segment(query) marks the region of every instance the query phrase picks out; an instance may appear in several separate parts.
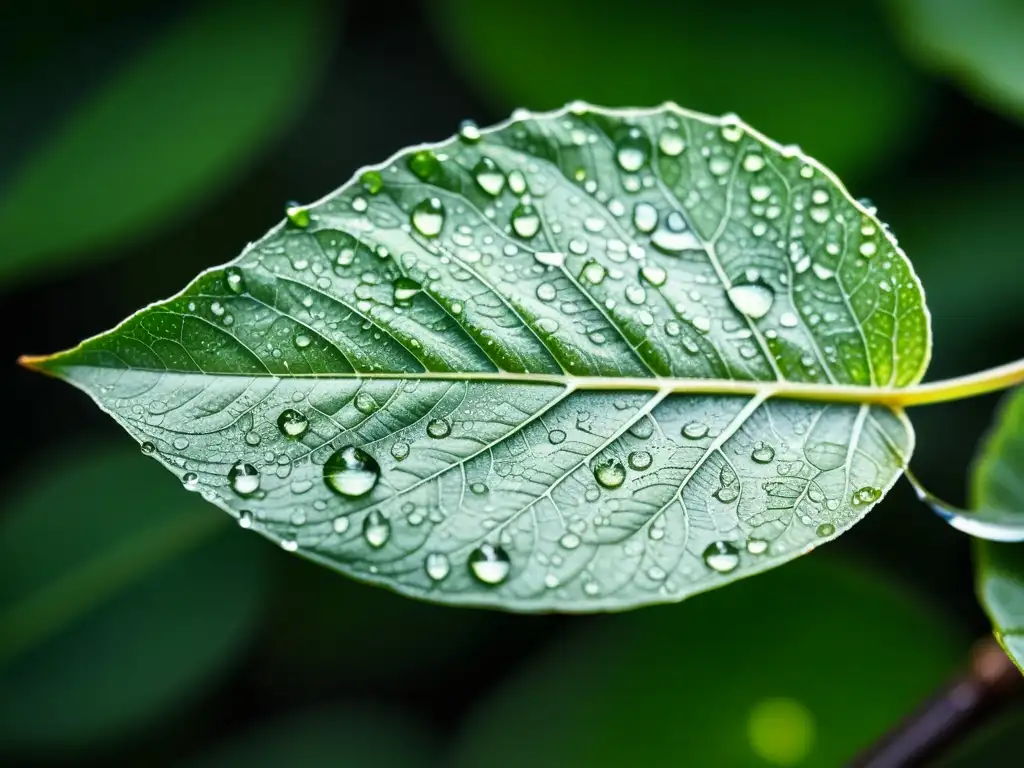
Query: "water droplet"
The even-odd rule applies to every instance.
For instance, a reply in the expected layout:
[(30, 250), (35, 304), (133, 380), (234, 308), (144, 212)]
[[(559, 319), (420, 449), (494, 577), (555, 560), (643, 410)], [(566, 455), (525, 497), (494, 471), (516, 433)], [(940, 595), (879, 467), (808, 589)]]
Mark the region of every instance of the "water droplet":
[(422, 201), (413, 208), (411, 215), (411, 223), (420, 234), (426, 237), (433, 238), (439, 235), (443, 227), (445, 219), (445, 211), (440, 199), (433, 197)]
[(225, 281), (228, 288), (232, 293), (239, 294), (243, 293), (246, 289), (244, 278), (240, 270), (236, 268), (229, 268), (225, 273)]
[(444, 438), (449, 436), (451, 432), (451, 426), (445, 419), (435, 418), (428, 422), (426, 430), (429, 437), (436, 439)]
[(767, 551), (769, 544), (767, 540), (756, 538), (747, 539), (746, 548), (749, 553), (755, 555), (759, 555), (764, 553)]
[(605, 457), (596, 460), (592, 466), (592, 470), (595, 478), (600, 485), (605, 488), (612, 489), (620, 487), (626, 479), (626, 469), (622, 462), (616, 457)]
[(657, 209), (649, 203), (641, 202), (634, 207), (633, 216), (633, 221), (634, 225), (640, 232), (649, 233), (653, 231), (657, 227), (659, 216)]
[(373, 396), (366, 392), (360, 392), (355, 396), (354, 404), (357, 410), (366, 415), (374, 414), (379, 407)]
[(667, 279), (667, 271), (657, 265), (646, 265), (640, 269), (640, 276), (649, 283), (655, 287), (659, 287), (664, 285)]
[(352, 445), (346, 445), (331, 455), (325, 463), (323, 469), (324, 480), (328, 487), (341, 495), (354, 498), (368, 494), (377, 483), (380, 477), (380, 466), (374, 458), (359, 448)]
[(394, 280), (393, 285), (393, 299), (396, 306), (410, 306), (414, 297), (422, 290), (421, 284), (411, 279), (404, 277), (399, 277)]
[(540, 229), (540, 218), (538, 213), (532, 205), (526, 204), (520, 204), (513, 211), (511, 215), (511, 222), (514, 232), (520, 237), (526, 239), (534, 237)]
[(187, 490), (195, 490), (199, 484), (199, 476), (194, 472), (187, 472), (182, 477), (182, 483)]
[(554, 267), (563, 267), (566, 255), (560, 252), (542, 251), (537, 251), (534, 255), (536, 261), (542, 265)]
[(739, 551), (734, 545), (725, 541), (716, 541), (707, 547), (703, 553), (703, 558), (708, 567), (719, 573), (728, 573), (736, 569), (740, 562)]
[(576, 549), (580, 545), (581, 541), (580, 537), (576, 534), (571, 532), (567, 532), (560, 538), (559, 543), (563, 548), (570, 550)]
[(543, 301), (551, 301), (555, 299), (557, 295), (557, 291), (552, 283), (545, 282), (538, 285), (536, 292), (537, 298)]
[(506, 182), (506, 178), (501, 170), (494, 161), (486, 157), (482, 157), (474, 167), (472, 172), (475, 180), (479, 187), (486, 193), (493, 197), (498, 196), (502, 191)]
[(758, 154), (747, 154), (743, 161), (743, 169), (749, 172), (758, 172), (764, 168), (765, 162), (762, 156)]
[(595, 261), (588, 261), (581, 270), (580, 279), (592, 285), (598, 285), (603, 281), (607, 274), (605, 268), (599, 263)]
[(481, 133), (479, 127), (474, 121), (466, 119), (462, 121), (459, 128), (459, 135), (462, 140), (468, 143), (475, 143), (481, 139)]
[(631, 285), (626, 287), (625, 292), (625, 296), (629, 302), (635, 305), (643, 305), (647, 298), (645, 289), (641, 286), (637, 285)]
[(493, 545), (489, 543), (484, 543), (472, 551), (468, 558), (468, 563), (471, 574), (482, 583), (489, 585), (498, 585), (505, 581), (509, 574), (511, 567), (510, 557), (500, 545)]
[(615, 145), (615, 156), (620, 168), (628, 172), (636, 172), (645, 165), (651, 153), (651, 142), (639, 127), (631, 126), (620, 136)]
[(557, 429), (549, 431), (548, 438), (550, 443), (555, 445), (563, 443), (568, 435), (562, 430)]
[(408, 158), (407, 163), (410, 170), (421, 180), (427, 180), (431, 177), (440, 173), (441, 168), (440, 162), (434, 153), (429, 150), (422, 150), (414, 153)]
[(797, 326), (799, 321), (796, 315), (791, 312), (785, 312), (779, 317), (779, 322), (782, 327), (789, 328), (793, 328)]
[(729, 299), (738, 311), (753, 319), (759, 319), (765, 316), (770, 310), (774, 302), (775, 292), (764, 282), (757, 281), (743, 284), (734, 285), (727, 291)]
[(751, 455), (751, 459), (757, 463), (762, 464), (768, 464), (775, 458), (775, 450), (769, 445), (759, 440), (754, 446)]
[(247, 510), (241, 510), (237, 519), (238, 526), (244, 529), (249, 529), (252, 527), (253, 519), (251, 512)]
[(694, 440), (701, 439), (707, 436), (709, 430), (708, 426), (700, 422), (690, 422), (682, 427), (681, 433), (683, 437)]
[(431, 580), (436, 582), (442, 580), (448, 576), (450, 572), (450, 561), (447, 555), (440, 553), (429, 553), (425, 560), (425, 570), (428, 576)]
[(152, 442), (146, 441), (141, 444), (140, 448), (143, 454), (149, 455), (153, 454), (156, 450), (155, 446)]
[(702, 245), (695, 235), (687, 228), (684, 218), (676, 211), (671, 211), (661, 224), (651, 236), (651, 244), (660, 251), (669, 255), (675, 255), (685, 250), (694, 250), (703, 249)]
[(296, 552), (298, 548), (298, 544), (296, 540), (292, 539), (281, 539), (280, 545), (285, 551), (290, 552)]
[(277, 422), (280, 432), (285, 436), (291, 439), (298, 439), (307, 431), (309, 424), (308, 419), (301, 413), (293, 409), (285, 409), (279, 416)]
[(666, 129), (659, 136), (658, 144), (660, 149), (663, 154), (673, 157), (678, 156), (685, 148), (685, 143), (681, 135), (674, 131)]
[(252, 465), (247, 463), (239, 462), (230, 468), (227, 475), (231, 488), (237, 495), (245, 497), (254, 493), (259, 489), (260, 483), (260, 475), (257, 469)]
[(294, 343), (297, 348), (302, 349), (307, 348), (312, 342), (311, 338), (307, 335), (299, 333), (294, 338)]
[(383, 178), (379, 172), (375, 170), (370, 170), (363, 173), (359, 179), (364, 189), (371, 195), (376, 195), (383, 187)]
[(332, 527), (335, 533), (342, 534), (348, 531), (351, 522), (347, 516), (339, 516), (333, 520)]
[(821, 537), (825, 537), (832, 536), (835, 532), (835, 526), (830, 523), (822, 523), (817, 527), (816, 532), (817, 536)]
[(483, 483), (478, 482), (474, 483), (470, 486), (470, 491), (476, 495), (482, 495), (487, 494), (489, 490), (487, 485)]
[(647, 440), (652, 436), (654, 429), (654, 425), (652, 419), (645, 415), (635, 422), (628, 430), (630, 435), (642, 440)]
[(376, 549), (383, 547), (387, 542), (390, 536), (391, 530), (391, 525), (387, 518), (378, 510), (374, 509), (367, 514), (363, 522), (363, 537), (370, 546)]
[(629, 454), (627, 460), (630, 467), (635, 470), (640, 471), (648, 469), (651, 465), (653, 460), (651, 454), (646, 451), (636, 451)]
[(410, 447), (409, 443), (402, 441), (396, 441), (391, 448), (391, 454), (394, 459), (398, 461), (401, 461), (408, 457), (410, 451)]
[(881, 490), (877, 488), (869, 486), (865, 486), (856, 490), (852, 496), (852, 504), (859, 505), (868, 504), (878, 500), (881, 496)]
[(296, 202), (287, 202), (285, 209), (286, 217), (291, 224), (300, 228), (306, 228), (310, 224), (311, 218), (308, 209)]

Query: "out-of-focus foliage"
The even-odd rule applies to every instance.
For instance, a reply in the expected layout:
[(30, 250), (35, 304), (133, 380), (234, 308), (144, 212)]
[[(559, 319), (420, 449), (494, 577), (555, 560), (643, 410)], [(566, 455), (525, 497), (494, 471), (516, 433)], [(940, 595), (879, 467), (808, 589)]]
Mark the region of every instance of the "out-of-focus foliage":
[(716, 114), (732, 112), (780, 142), (794, 142), (849, 181), (865, 177), (919, 130), (930, 92), (890, 38), (884, 19), (872, 2), (844, 3), (841, 13), (831, 4), (802, 0), (781, 6), (756, 0), (727, 3), (649, 0), (520, 0), (516, 2), (478, 2), (474, 0), (439, 0), (431, 5), (436, 29), (469, 80), (501, 111), (514, 107), (553, 108), (576, 98), (610, 106), (648, 106), (671, 99), (690, 109)]
[[(972, 502), (975, 508), (1024, 515), (1024, 389), (1019, 389), (1007, 400), (997, 419), (996, 425), (979, 455), (973, 476)], [(1024, 671), (1024, 543), (1006, 544), (978, 540), (975, 545), (977, 560), (977, 587), (980, 601), (993, 622), (996, 637), (1014, 662)]]
[(982, 768), (990, 766), (1010, 766), (1024, 764), (1024, 748), (1021, 737), (1024, 732), (1024, 709), (1018, 706), (1013, 710), (999, 717), (993, 722), (984, 724), (961, 744), (954, 746), (949, 755), (935, 763), (935, 768)]
[(961, 86), (977, 97), (1008, 114), (1024, 120), (1024, 4), (1016, 0), (891, 0), (896, 22), (908, 48), (924, 65), (959, 82)]
[(317, 768), (424, 768), (438, 764), (438, 745), (435, 737), (423, 725), (407, 715), (371, 705), (351, 704), (296, 713), (273, 721), (261, 723), (188, 762), (190, 768)]
[(262, 562), (265, 546), (254, 538), (223, 535), (232, 526), (196, 499), (182, 494), (178, 483), (131, 451), (79, 446), (45, 458), (38, 472), (22, 480), (21, 489), (6, 496), (0, 530), (0, 753), (34, 748), (67, 749), (133, 729), (183, 701), (236, 662), (259, 617), (264, 587)]
[(36, 148), (16, 164), (9, 183), (0, 186), (0, 232), (4, 233), (0, 261), (0, 283), (39, 275), (50, 265), (69, 266), (80, 259), (97, 260), (157, 225), (193, 211), (212, 194), (236, 179), (294, 118), (317, 81), (335, 32), (333, 4), (318, 0), (281, 3), (218, 0), (193, 4), (155, 42), (71, 110), (61, 124), (45, 131)]
[(895, 588), (884, 579), (813, 556), (673, 609), (659, 608), (597, 620), (533, 660), (473, 712), (454, 756), (458, 766), (591, 765), (838, 766), (880, 734), (954, 670), (965, 645), (958, 632), (914, 597)]

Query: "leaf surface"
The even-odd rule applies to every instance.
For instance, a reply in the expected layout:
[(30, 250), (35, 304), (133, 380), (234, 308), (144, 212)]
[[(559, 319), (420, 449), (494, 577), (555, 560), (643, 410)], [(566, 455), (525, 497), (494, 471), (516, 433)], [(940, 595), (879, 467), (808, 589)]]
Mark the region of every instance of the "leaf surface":
[[(1020, 514), (1024, 519), (1024, 389), (1018, 389), (1005, 403), (994, 429), (980, 453), (973, 475), (973, 501), (975, 508), (1009, 515)], [(996, 636), (1008, 654), (1018, 666), (1024, 669), (1024, 544), (977, 540), (975, 544), (977, 589), (980, 601), (993, 623)]]
[(606, 110), (579, 104), (555, 113), (523, 114), (486, 132), (467, 125), (454, 140), (402, 152), (310, 207), (289, 209), (289, 218), (227, 266), (203, 273), (185, 291), (66, 353), (30, 363), (79, 385), (186, 484), (283, 546), (360, 578), (431, 600), (529, 610), (598, 610), (672, 601), (784, 562), (837, 535), (861, 518), (894, 482), (913, 446), (912, 430), (902, 414), (862, 401), (876, 391), (916, 383), (926, 367), (931, 342), (922, 292), (907, 260), (877, 219), (848, 196), (832, 174), (794, 149), (779, 147), (734, 118), (711, 118), (670, 106), (651, 110)]

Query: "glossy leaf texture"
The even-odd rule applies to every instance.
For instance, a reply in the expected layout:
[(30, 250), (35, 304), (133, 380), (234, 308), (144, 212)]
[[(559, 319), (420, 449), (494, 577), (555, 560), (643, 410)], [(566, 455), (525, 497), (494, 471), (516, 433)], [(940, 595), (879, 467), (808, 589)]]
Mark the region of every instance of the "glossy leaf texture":
[[(1019, 514), (1024, 520), (1024, 390), (1019, 389), (1006, 401), (992, 433), (980, 453), (973, 475), (973, 503), (976, 508), (1006, 515)], [(1001, 543), (980, 540), (975, 542), (977, 588), (980, 601), (993, 623), (996, 636), (1012, 660), (1024, 671), (1024, 543)]]
[(27, 154), (0, 191), (0, 228), (5, 234), (5, 246), (0, 258), (0, 284), (38, 276), (47, 265), (68, 265), (83, 257), (98, 259), (116, 252), (113, 247), (195, 210), (205, 197), (224, 187), (274, 141), (309, 93), (328, 54), (326, 30), (338, 16), (321, 0), (304, 0), (284, 5), (218, 0), (185, 9), (167, 31), (76, 107)]
[(908, 49), (927, 65), (959, 82), (963, 87), (1000, 110), (1019, 119), (1024, 119), (1024, 58), (1021, 54), (1021, 31), (1024, 27), (1024, 5), (1013, 0), (977, 0), (968, 4), (952, 0), (896, 0), (891, 7)]
[[(430, 600), (529, 611), (611, 610), (679, 599), (788, 561), (858, 521), (896, 480), (913, 447), (913, 432), (902, 414), (864, 403), (830, 403), (830, 386), (899, 387), (919, 381), (931, 350), (927, 311), (910, 264), (876, 217), (850, 198), (832, 174), (794, 149), (776, 145), (734, 117), (711, 118), (670, 105), (650, 110), (607, 110), (576, 103), (556, 113), (525, 114), (485, 131), (469, 123), (450, 141), (403, 151), (310, 207), (291, 206), (287, 219), (228, 266), (207, 271), (177, 297), (145, 309), (115, 329), (62, 354), (29, 362), (84, 389), (184, 483), (282, 546), (362, 579)], [(799, 384), (819, 402), (776, 398)]]

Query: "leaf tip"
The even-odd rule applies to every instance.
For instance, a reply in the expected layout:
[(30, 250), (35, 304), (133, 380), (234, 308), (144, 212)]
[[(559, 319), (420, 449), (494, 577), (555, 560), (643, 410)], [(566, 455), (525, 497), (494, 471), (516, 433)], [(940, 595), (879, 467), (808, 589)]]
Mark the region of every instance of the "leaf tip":
[(20, 355), (17, 360), (17, 364), (29, 370), (51, 376), (55, 375), (51, 366), (56, 356), (52, 355)]

